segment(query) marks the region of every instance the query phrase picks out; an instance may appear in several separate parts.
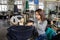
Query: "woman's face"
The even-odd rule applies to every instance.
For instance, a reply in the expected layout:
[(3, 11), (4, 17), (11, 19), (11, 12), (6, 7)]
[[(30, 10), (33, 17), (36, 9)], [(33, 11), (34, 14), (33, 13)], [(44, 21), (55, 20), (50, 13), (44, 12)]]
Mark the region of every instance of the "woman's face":
[(39, 20), (41, 19), (41, 17), (37, 11), (36, 13), (36, 19)]

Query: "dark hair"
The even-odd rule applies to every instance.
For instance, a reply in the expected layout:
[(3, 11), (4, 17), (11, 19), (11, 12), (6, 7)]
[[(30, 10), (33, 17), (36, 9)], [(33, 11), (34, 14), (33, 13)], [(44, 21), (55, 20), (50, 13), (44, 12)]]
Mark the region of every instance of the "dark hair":
[(53, 21), (54, 25), (56, 22), (57, 21)]
[(42, 10), (43, 9), (38, 9), (34, 12), (39, 12), (37, 11), (41, 12)]
[(44, 14), (42, 9), (38, 9), (34, 12), (39, 12), (37, 13), (41, 16), (41, 20), (44, 21), (45, 19), (45, 14)]
[(51, 26), (51, 20), (48, 19), (47, 21), (49, 26), (50, 24)]
[(51, 29), (51, 20), (47, 19), (47, 28), (50, 27)]

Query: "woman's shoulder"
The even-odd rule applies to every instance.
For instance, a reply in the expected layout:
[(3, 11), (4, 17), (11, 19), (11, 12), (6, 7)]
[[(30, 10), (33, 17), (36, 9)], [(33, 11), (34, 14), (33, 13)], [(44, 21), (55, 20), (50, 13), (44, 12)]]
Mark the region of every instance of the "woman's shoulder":
[(47, 20), (44, 20), (43, 23), (47, 23)]
[(47, 20), (44, 20), (44, 22), (47, 22)]

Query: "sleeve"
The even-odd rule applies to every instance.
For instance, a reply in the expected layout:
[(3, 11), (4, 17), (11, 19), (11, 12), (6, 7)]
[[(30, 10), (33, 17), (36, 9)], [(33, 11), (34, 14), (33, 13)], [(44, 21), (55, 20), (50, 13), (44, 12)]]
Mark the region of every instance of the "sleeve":
[(7, 29), (8, 33), (7, 34), (7, 39), (10, 40), (16, 40), (16, 38), (12, 30), (12, 27), (11, 27)]
[(7, 37), (8, 40), (12, 40), (11, 33), (11, 29), (9, 28), (8, 27), (7, 32), (8, 30)]

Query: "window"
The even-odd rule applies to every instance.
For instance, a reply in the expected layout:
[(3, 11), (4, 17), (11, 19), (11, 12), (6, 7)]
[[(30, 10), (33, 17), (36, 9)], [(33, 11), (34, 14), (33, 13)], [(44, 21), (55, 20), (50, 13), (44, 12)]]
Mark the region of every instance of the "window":
[(47, 4), (46, 8), (53, 11), (57, 8), (56, 7), (57, 3), (55, 2), (47, 2)]
[(23, 5), (22, 0), (15, 0), (15, 3), (13, 4), (17, 5), (17, 8), (22, 10), (23, 9)]
[(44, 5), (43, 2), (39, 2), (39, 7), (40, 9), (44, 9)]
[(21, 5), (17, 5), (18, 9), (23, 9), (23, 6)]
[(29, 3), (29, 10), (35, 10), (35, 8), (34, 1), (30, 2)]
[(7, 5), (0, 5), (0, 12), (3, 11), (7, 11), (8, 9), (7, 10)]
[(0, 0), (0, 12), (5, 11), (3, 12), (8, 11), (7, 0)]
[(32, 5), (30, 5), (29, 8), (29, 10), (35, 10), (35, 7)]
[(22, 4), (22, 1), (20, 0), (15, 0), (15, 3), (13, 4)]
[(7, 4), (7, 0), (0, 0), (0, 3), (3, 4)]

